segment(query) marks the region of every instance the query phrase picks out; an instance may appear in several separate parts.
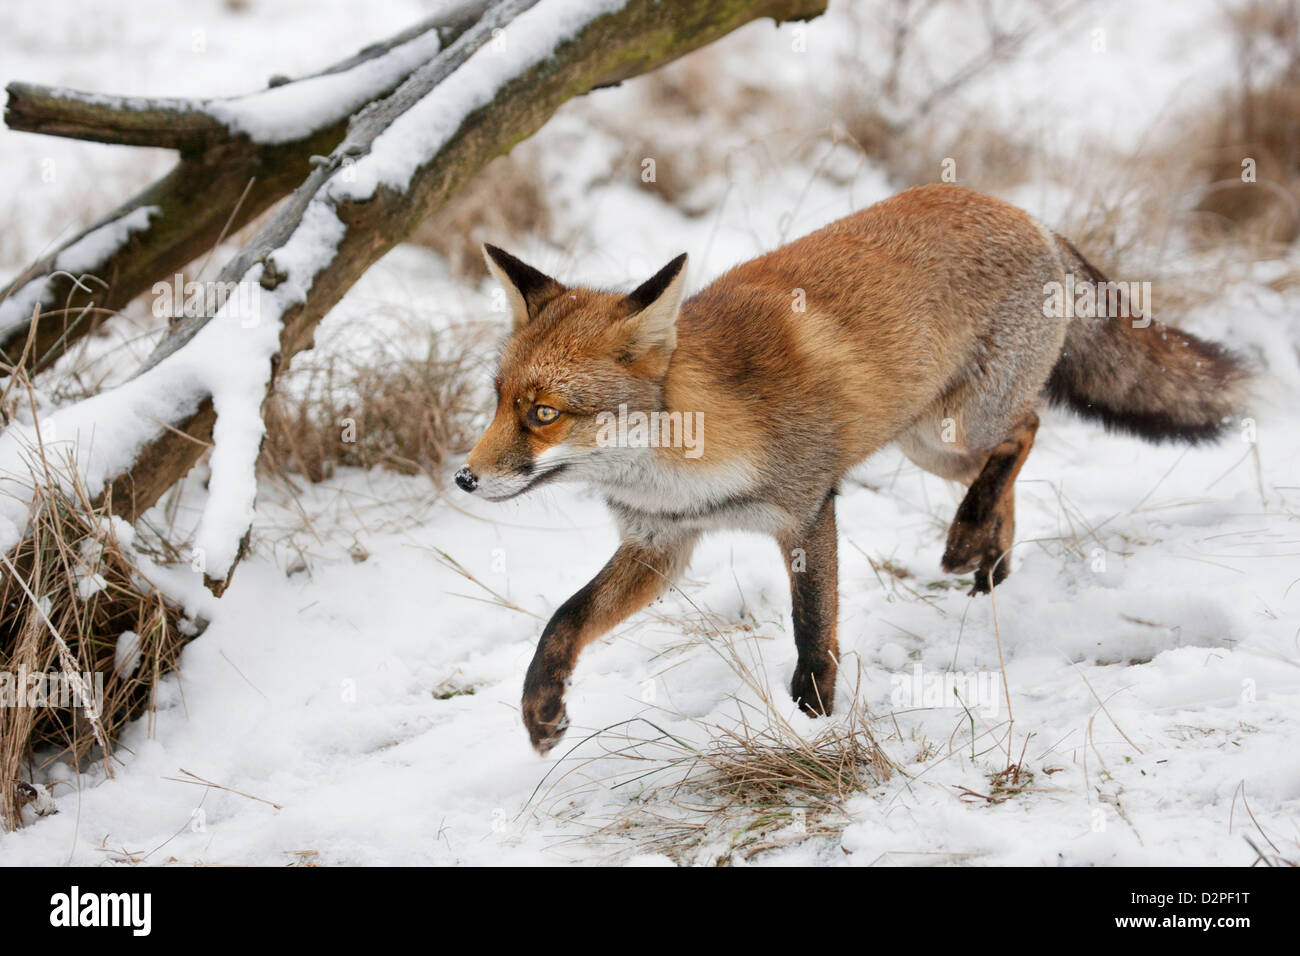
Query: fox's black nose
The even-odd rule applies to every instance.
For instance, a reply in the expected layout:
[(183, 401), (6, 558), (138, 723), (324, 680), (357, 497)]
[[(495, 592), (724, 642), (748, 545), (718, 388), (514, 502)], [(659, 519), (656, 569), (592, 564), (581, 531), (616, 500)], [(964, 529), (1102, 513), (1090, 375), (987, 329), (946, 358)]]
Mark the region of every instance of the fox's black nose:
[(474, 474), (468, 467), (463, 467), (455, 473), (454, 478), (455, 483), (463, 490), (467, 492), (472, 492), (476, 490), (478, 483), (477, 477)]

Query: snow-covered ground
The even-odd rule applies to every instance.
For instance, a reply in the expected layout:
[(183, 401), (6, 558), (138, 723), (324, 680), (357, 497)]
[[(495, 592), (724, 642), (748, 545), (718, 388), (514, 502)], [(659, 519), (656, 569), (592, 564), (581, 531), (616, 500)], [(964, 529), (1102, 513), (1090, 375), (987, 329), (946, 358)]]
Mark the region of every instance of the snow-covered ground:
[[(904, 772), (852, 800), (841, 835), (802, 840), (791, 830), (759, 863), (1250, 864), (1256, 845), (1300, 857), (1300, 559), (1300, 434), (1293, 415), (1300, 393), (1300, 297), (1265, 285), (1287, 264), (1264, 263), (1179, 320), (1264, 364), (1253, 428), (1213, 449), (1155, 448), (1049, 412), (1019, 481), (1015, 571), (992, 599), (971, 597), (938, 569), (945, 533), (960, 491), (886, 450), (861, 467), (839, 501), (842, 697), (857, 678), (883, 748)], [(762, 538), (717, 534), (699, 547), (681, 589), (585, 652), (568, 699), (574, 727), (548, 759), (531, 751), (516, 710), (523, 674), (546, 617), (602, 564), (617, 540), (601, 504), (563, 484), (502, 506), (476, 501), (423, 478), (348, 470), (295, 496), (268, 482), (260, 490), (253, 549), (222, 600), (204, 602), (211, 624), (161, 686), (153, 735), (142, 720), (125, 733), (117, 776), (54, 788), (60, 813), (0, 837), (0, 861), (17, 865), (116, 861), (287, 864), (545, 863), (648, 859), (629, 836), (581, 839), (628, 808), (638, 785), (611, 786), (647, 768), (611, 755), (634, 716), (692, 743), (758, 701), (708, 642), (726, 639), (759, 662), (792, 726), (812, 736), (820, 725), (796, 713), (781, 692), (794, 663), (786, 579), (775, 546)], [(660, 127), (635, 80), (568, 105), (521, 154), (539, 166), (566, 245), (534, 237), (498, 237), (527, 259), (572, 281), (631, 284), (685, 249), (696, 289), (723, 268), (891, 193), (886, 172), (845, 146), (778, 151), (781, 133), (751, 114), (715, 131), (707, 114), (688, 129)], [(90, 3), (20, 4), (0, 45), (5, 78), (137, 94), (231, 94), (262, 87), (269, 72), (307, 73), (431, 10), (415, 0), (372, 0), (362, 25), (343, 0), (188, 4), (182, 20), (164, 0), (109, 6), (107, 29), (88, 30)], [(1044, 144), (1035, 154), (1074, 162), (1092, 144), (1138, 136), (1231, 81), (1231, 43), (1216, 26), (1217, 3), (1097, 3), (1068, 28), (960, 91)], [(0, 263), (7, 275), (57, 237), (87, 223), (166, 167), (166, 156), (0, 131), (0, 172), (8, 186)], [(404, 245), (378, 264), (327, 319), (320, 340), (341, 349), (394, 311), (440, 325), (491, 318), (489, 288), (453, 278), (436, 254)], [(829, 91), (848, 58), (876, 62), (841, 0), (804, 30), (808, 53), (793, 53), (798, 25), (755, 24), (718, 43), (718, 100), (743, 83)], [(694, 136), (735, 141), (731, 176), (693, 183), (690, 216), (643, 187), (641, 159), (623, 138), (631, 116), (664, 177)], [(1008, 195), (1051, 223), (1069, 209), (1060, 183), (1043, 174)], [(959, 788), (986, 795), (1009, 750), (1035, 774), (1030, 788), (994, 805)], [(954, 18), (930, 25), (935, 60), (959, 53), (970, 26)], [(970, 714), (924, 692), (948, 671), (968, 679)], [(193, 475), (181, 509), (197, 518), (203, 474)], [(725, 841), (686, 858), (709, 861), (725, 853)], [(51, 184), (40, 179), (48, 158), (62, 171)], [(229, 790), (186, 782), (186, 771)]]

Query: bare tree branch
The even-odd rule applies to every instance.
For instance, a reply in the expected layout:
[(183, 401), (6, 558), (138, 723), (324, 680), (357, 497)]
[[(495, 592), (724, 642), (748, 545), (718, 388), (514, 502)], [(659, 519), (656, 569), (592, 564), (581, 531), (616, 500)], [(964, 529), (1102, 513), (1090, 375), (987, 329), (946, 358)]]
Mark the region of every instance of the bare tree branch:
[[(25, 363), (30, 372), (47, 368), (75, 341), (160, 280), (168, 279), (214, 246), (224, 230), (237, 231), (295, 188), (310, 173), (312, 156), (329, 153), (346, 133), (350, 115), (364, 103), (390, 94), (415, 68), (451, 43), (482, 16), (488, 0), (467, 0), (311, 76), (243, 97), (208, 101), (114, 97), (11, 83), (5, 117), (10, 128), (116, 143), (175, 147), (182, 153), (179, 163), (163, 178), (39, 261), (0, 292), (0, 361), (13, 366), (27, 345), (33, 306), (41, 307), (41, 317)], [(281, 128), (280, 136), (257, 137), (238, 127), (237, 118), (291, 114), (294, 101), (326, 77), (351, 93), (332, 100), (333, 112), (312, 115), (309, 130)], [(86, 274), (101, 278), (101, 283), (77, 281)]]
[[(366, 102), (383, 96), (416, 67), (452, 41), (481, 17), (488, 0), (466, 0), (315, 74), (295, 80), (274, 76), (269, 89), (242, 96), (209, 99), (115, 96), (18, 82), (9, 83), (5, 120), (10, 129), (115, 144), (172, 148), (187, 152), (200, 152), (236, 137), (250, 135), (236, 120), (241, 113), (265, 108), (276, 100), (293, 103), (312, 80), (340, 80), (342, 74), (353, 73), (359, 80), (351, 85), (356, 101), (341, 96), (333, 100), (334, 114), (315, 118), (312, 132), (346, 119)], [(276, 142), (305, 138), (289, 132)], [(253, 137), (264, 145), (270, 141), (265, 137)]]

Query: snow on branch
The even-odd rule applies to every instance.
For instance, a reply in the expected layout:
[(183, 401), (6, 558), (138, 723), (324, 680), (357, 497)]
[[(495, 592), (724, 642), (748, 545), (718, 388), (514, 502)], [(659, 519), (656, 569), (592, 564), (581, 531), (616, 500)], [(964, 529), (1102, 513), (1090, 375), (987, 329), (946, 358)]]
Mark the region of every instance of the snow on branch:
[(359, 107), (386, 93), (482, 15), (487, 0), (468, 0), (317, 74), (296, 80), (274, 80), (268, 89), (233, 97), (202, 99), (111, 95), (17, 82), (9, 83), (5, 119), (11, 129), (117, 144), (200, 150), (241, 135), (263, 146), (303, 139), (352, 115)]
[(34, 309), (48, 305), (50, 287), (58, 274), (74, 279), (84, 287), (85, 280), (125, 247), (132, 235), (147, 229), (152, 218), (162, 212), (158, 206), (140, 206), (85, 233), (58, 251), (51, 261), (51, 272), (31, 280), (14, 290), (0, 304), (0, 337), (20, 327), (24, 328)]
[(116, 96), (14, 82), (10, 84), (6, 120), (12, 129), (118, 144), (197, 150), (243, 134), (262, 146), (302, 139), (316, 131), (346, 118), (438, 52), (442, 45), (438, 30), (431, 30), (342, 72), (325, 73), (240, 96), (209, 99), (156, 98)]

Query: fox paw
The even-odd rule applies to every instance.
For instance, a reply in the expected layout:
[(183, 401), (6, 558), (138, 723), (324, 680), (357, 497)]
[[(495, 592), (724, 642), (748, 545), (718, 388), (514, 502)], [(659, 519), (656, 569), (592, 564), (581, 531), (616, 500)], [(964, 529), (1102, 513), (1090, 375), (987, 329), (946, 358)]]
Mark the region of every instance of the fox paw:
[(523, 720), (533, 746), (539, 754), (545, 755), (558, 743), (568, 729), (569, 721), (563, 697), (564, 683), (552, 683), (529, 689), (524, 695), (521, 706)]
[(1001, 584), (1009, 574), (1009, 559), (1005, 558), (999, 561), (1000, 554), (980, 563), (974, 574), (974, 583), (968, 595), (972, 596), (990, 593), (992, 589)]
[(798, 704), (803, 712), (814, 717), (827, 716), (832, 712), (834, 692), (835, 672), (833, 668), (822, 668), (818, 670), (806, 669), (803, 664), (797, 664), (793, 677), (790, 690), (792, 699)]
[(943, 571), (950, 573), (963, 573), (974, 572), (974, 584), (969, 594), (974, 595), (988, 593), (1006, 578), (1010, 570), (1010, 559), (1002, 542), (1002, 529), (1000, 521), (977, 525), (973, 525), (962, 522), (954, 522), (950, 529), (945, 552), (942, 561)]

